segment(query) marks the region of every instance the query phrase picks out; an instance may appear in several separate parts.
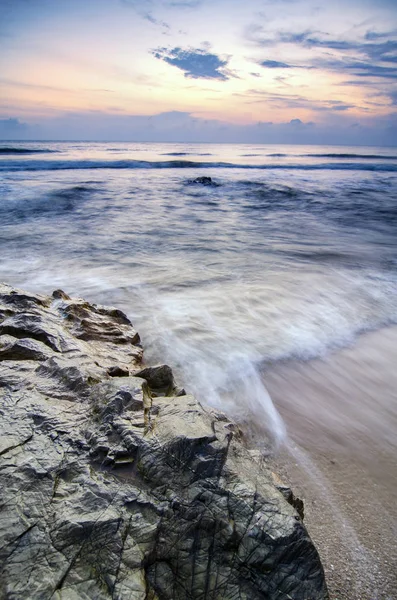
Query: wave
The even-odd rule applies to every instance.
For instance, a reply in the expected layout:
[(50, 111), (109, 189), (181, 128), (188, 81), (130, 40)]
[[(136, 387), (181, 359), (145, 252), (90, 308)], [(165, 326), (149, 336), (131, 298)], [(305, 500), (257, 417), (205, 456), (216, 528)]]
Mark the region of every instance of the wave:
[(45, 149), (28, 148), (14, 147), (0, 147), (0, 155), (12, 155), (14, 154), (18, 155), (23, 154), (33, 154), (50, 153), (54, 153), (58, 152), (57, 150)]
[(163, 153), (160, 155), (165, 156), (176, 156), (174, 157), (181, 156), (187, 156), (191, 155), (196, 156), (210, 156), (213, 154), (209, 153), (201, 153), (181, 152), (170, 152), (168, 153)]
[[(305, 154), (300, 156), (315, 158), (325, 158), (348, 159), (362, 159), (375, 160), (379, 159), (386, 160), (397, 160), (397, 155), (366, 154), (344, 153), (329, 153), (325, 154)], [(281, 155), (272, 155), (275, 156), (283, 156)]]
[(300, 170), (307, 171), (326, 170), (349, 171), (355, 170), (364, 171), (397, 172), (397, 164), (347, 162), (306, 164), (243, 164), (223, 162), (203, 162), (184, 160), (162, 161), (150, 161), (126, 159), (117, 161), (89, 160), (26, 160), (22, 161), (4, 160), (0, 162), (0, 171), (22, 171), (67, 170), (108, 169), (215, 169), (267, 170), (271, 169), (282, 170)]
[(91, 194), (96, 192), (99, 188), (86, 185), (75, 185), (56, 190), (51, 191), (43, 195), (36, 195), (32, 197), (14, 197), (11, 199), (5, 199), (0, 205), (0, 220), (2, 224), (7, 225), (40, 217), (60, 216), (74, 211), (80, 207), (85, 200), (89, 198)]
[[(344, 159), (361, 159), (376, 160), (380, 159), (389, 160), (397, 160), (397, 155), (368, 154), (350, 153), (319, 153), (297, 154), (271, 153), (273, 154), (267, 154), (268, 157), (292, 157), (321, 158)], [(260, 156), (259, 154), (257, 155), (253, 154), (251, 155), (247, 154), (242, 156)]]
[(162, 156), (186, 156), (190, 154), (191, 153), (185, 152), (171, 152), (169, 153), (162, 153)]

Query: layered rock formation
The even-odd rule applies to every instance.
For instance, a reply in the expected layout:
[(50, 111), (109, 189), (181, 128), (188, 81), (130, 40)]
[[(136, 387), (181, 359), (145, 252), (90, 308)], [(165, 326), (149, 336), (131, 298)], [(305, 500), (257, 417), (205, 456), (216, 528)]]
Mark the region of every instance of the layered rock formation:
[(265, 464), (245, 447), (238, 427), (221, 414), (205, 410), (193, 397), (176, 387), (170, 367), (143, 367), (139, 337), (123, 312), (70, 298), (58, 290), (51, 298), (22, 292), (1, 284), (0, 288), (0, 599), (108, 600), (265, 599), (325, 599), (327, 595), (320, 559), (295, 509), (275, 486)]

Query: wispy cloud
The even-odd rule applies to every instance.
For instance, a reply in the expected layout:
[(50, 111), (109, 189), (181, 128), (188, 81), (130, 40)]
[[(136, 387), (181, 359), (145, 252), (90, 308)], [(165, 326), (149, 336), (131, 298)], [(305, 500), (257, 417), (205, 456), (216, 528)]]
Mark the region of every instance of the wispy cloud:
[(8, 86), (16, 88), (35, 90), (52, 91), (56, 92), (74, 94), (78, 94), (83, 91), (87, 91), (95, 93), (114, 93), (114, 91), (110, 89), (104, 88), (77, 88), (72, 90), (66, 87), (46, 85), (36, 83), (32, 83), (21, 81), (5, 78), (0, 78), (0, 85)]
[[(367, 31), (363, 38), (354, 40), (342, 39), (335, 39), (330, 34), (307, 30), (299, 32), (279, 31), (271, 34), (257, 24), (250, 27), (246, 33), (249, 40), (262, 47), (269, 47), (281, 45), (295, 45), (313, 51), (311, 66), (351, 72), (358, 77), (366, 77), (397, 78), (397, 51), (397, 31), (381, 32)], [(286, 68), (292, 66), (278, 61), (266, 60), (260, 64), (269, 68)], [(328, 51), (328, 58), (318, 52), (315, 51)]]
[[(346, 77), (346, 81), (338, 85), (354, 85), (363, 89), (378, 89), (378, 95), (388, 96), (392, 105), (395, 101), (397, 78), (397, 30), (378, 31), (371, 29), (352, 38), (353, 34), (337, 37), (326, 32), (313, 29), (308, 29), (299, 31), (283, 30), (273, 31), (254, 23), (246, 31), (246, 38), (260, 48), (266, 48), (267, 52), (272, 48), (283, 47), (283, 57), (288, 57), (285, 61), (267, 59), (259, 63), (263, 68), (272, 69), (295, 69), (299, 68), (316, 69), (322, 72), (332, 72)], [(341, 104), (330, 108), (334, 110), (348, 110), (350, 105), (343, 109)], [(291, 55), (292, 61), (287, 59)]]
[(263, 67), (273, 69), (278, 69), (282, 68), (283, 69), (287, 68), (291, 68), (291, 65), (287, 64), (287, 63), (274, 60), (265, 60), (258, 63)]
[(204, 0), (120, 0), (121, 4), (134, 9), (143, 19), (166, 30), (170, 30), (171, 28), (170, 24), (156, 16), (159, 9), (187, 9), (195, 9), (199, 7), (203, 4)]
[(170, 25), (164, 21), (160, 20), (155, 17), (150, 13), (145, 13), (142, 15), (144, 19), (151, 23), (155, 25), (158, 25), (162, 27), (167, 30), (171, 29), (170, 28)]
[(166, 30), (170, 30), (171, 29), (170, 25), (166, 22), (154, 16), (153, 11), (155, 5), (153, 0), (146, 0), (143, 2), (140, 0), (121, 0), (121, 3), (126, 6), (132, 8), (145, 20), (149, 22), (154, 25), (159, 26)]
[(246, 104), (252, 104), (263, 103), (274, 108), (283, 109), (307, 109), (316, 112), (339, 112), (348, 110), (354, 108), (353, 103), (347, 103), (341, 100), (332, 99), (324, 101), (317, 101), (299, 94), (282, 94), (259, 89), (250, 89), (246, 94)]
[(170, 7), (180, 8), (184, 9), (185, 7), (186, 9), (193, 8), (197, 8), (203, 4), (203, 0), (172, 0), (166, 2), (166, 5)]
[(183, 49), (179, 47), (171, 48), (158, 48), (152, 51), (153, 56), (183, 71), (186, 77), (196, 79), (215, 79), (225, 81), (229, 79), (231, 74), (226, 71), (228, 60), (220, 58), (219, 56), (206, 50), (189, 48)]

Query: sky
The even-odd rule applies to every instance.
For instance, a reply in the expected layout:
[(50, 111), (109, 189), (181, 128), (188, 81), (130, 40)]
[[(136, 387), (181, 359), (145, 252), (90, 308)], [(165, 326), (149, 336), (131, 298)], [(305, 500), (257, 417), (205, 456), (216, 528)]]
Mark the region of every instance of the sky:
[(204, 142), (357, 144), (362, 145), (397, 145), (397, 0), (139, 0), (0, 0), (0, 139), (21, 139)]

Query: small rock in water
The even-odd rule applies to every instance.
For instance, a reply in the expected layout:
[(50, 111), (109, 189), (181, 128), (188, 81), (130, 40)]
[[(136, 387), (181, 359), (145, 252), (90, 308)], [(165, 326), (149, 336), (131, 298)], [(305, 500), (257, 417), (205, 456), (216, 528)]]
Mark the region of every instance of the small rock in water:
[(195, 183), (205, 185), (214, 185), (214, 183), (211, 177), (207, 176), (201, 176), (199, 177), (198, 177), (193, 180), (189, 180), (189, 183)]

